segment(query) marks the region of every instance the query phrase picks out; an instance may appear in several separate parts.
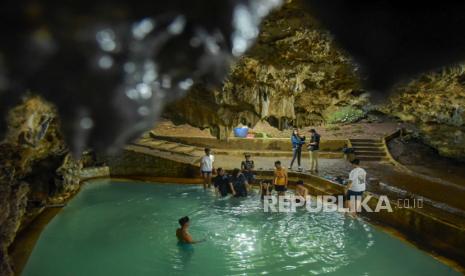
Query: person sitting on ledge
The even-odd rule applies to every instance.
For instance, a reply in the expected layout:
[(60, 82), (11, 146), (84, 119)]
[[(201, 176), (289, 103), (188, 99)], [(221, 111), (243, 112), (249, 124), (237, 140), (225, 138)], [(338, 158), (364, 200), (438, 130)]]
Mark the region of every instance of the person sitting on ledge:
[(261, 200), (263, 200), (265, 196), (271, 196), (271, 193), (273, 189), (273, 185), (271, 180), (264, 180), (260, 182), (260, 192)]
[(301, 201), (305, 202), (307, 198), (308, 194), (308, 189), (304, 186), (304, 182), (302, 180), (298, 180), (296, 183), (296, 191), (295, 189), (296, 202), (300, 202)]
[(231, 189), (229, 185), (230, 180), (230, 176), (225, 172), (223, 168), (218, 168), (217, 171), (217, 175), (213, 180), (213, 184), (215, 188), (216, 195), (222, 195), (220, 196), (225, 197), (229, 194), (227, 193), (232, 193)]
[(188, 216), (187, 216), (180, 218), (178, 221), (181, 227), (176, 230), (176, 235), (178, 239), (179, 242), (188, 244), (192, 244), (202, 242), (205, 240), (195, 241), (193, 240), (191, 235), (189, 234), (188, 229), (189, 225), (189, 221), (190, 221)]
[(278, 193), (278, 195), (284, 195), (284, 194), (287, 189), (288, 181), (288, 177), (287, 172), (282, 166), (280, 161), (276, 161), (275, 164), (274, 178), (273, 182), (275, 189)]
[(234, 197), (246, 197), (248, 192), (248, 183), (246, 178), (237, 167), (233, 171), (232, 176), (230, 179), (230, 186), (232, 193)]
[(254, 165), (254, 161), (252, 160), (251, 159), (251, 155), (248, 153), (246, 153), (245, 156), (245, 161), (242, 161), (241, 164), (241, 169), (249, 184), (251, 184), (254, 182), (255, 178), (253, 171), (255, 167)]

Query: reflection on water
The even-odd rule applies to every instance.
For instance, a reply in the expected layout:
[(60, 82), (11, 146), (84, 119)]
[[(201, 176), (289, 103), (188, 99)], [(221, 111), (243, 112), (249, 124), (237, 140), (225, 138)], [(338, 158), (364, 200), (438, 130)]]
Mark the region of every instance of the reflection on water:
[[(336, 275), (371, 275), (416, 274), (455, 275), (454, 271), (426, 254), (372, 227), (361, 220), (349, 218), (339, 213), (310, 213), (300, 210), (295, 213), (265, 213), (258, 195), (243, 199), (234, 198), (218, 199), (210, 192), (205, 192), (198, 186), (110, 183), (101, 181), (86, 186), (48, 226), (42, 235), (24, 271), (24, 275), (70, 275), (70, 271), (75, 275), (232, 275), (280, 274), (301, 275), (328, 273)], [(207, 239), (205, 242), (193, 245), (179, 244), (175, 235), (178, 219), (186, 215), (190, 217), (190, 232), (195, 240)]]
[(173, 260), (173, 267), (174, 269), (182, 271), (188, 269), (188, 267), (190, 263), (195, 250), (193, 245), (180, 242), (177, 242), (177, 250), (178, 248), (177, 254)]

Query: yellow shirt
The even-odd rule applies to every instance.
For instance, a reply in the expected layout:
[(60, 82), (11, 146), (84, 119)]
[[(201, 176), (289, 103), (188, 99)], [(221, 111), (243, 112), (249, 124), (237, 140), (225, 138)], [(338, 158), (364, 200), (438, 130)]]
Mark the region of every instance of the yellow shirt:
[(275, 174), (276, 181), (275, 185), (280, 185), (278, 186), (286, 185), (287, 171), (283, 168), (279, 169), (275, 169), (274, 175)]

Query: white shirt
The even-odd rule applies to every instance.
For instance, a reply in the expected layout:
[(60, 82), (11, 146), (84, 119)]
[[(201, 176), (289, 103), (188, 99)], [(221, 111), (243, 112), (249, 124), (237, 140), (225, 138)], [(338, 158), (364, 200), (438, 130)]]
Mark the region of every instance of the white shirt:
[(349, 175), (349, 180), (350, 180), (352, 184), (349, 190), (356, 192), (366, 191), (366, 171), (362, 168), (359, 167), (352, 170)]
[(201, 167), (201, 171), (207, 172), (211, 172), (213, 169), (214, 156), (212, 155), (208, 155), (210, 156), (204, 155), (206, 156), (203, 156), (200, 163)]

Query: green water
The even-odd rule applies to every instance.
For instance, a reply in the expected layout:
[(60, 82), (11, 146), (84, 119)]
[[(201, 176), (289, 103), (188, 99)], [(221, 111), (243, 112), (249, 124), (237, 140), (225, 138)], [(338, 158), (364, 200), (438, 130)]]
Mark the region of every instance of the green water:
[[(23, 275), (59, 276), (68, 275), (254, 275), (262, 274), (281, 275), (306, 275), (327, 273), (331, 275), (459, 275), (454, 270), (419, 250), (359, 220), (352, 219), (338, 213), (264, 213), (257, 195), (244, 199), (216, 199), (211, 192), (205, 192), (199, 186), (183, 185), (167, 185), (101, 180), (89, 183), (52, 221), (43, 232), (25, 268)], [(178, 246), (175, 234), (178, 217), (189, 215), (191, 219), (191, 233), (195, 239), (207, 238), (207, 242), (189, 246)]]

